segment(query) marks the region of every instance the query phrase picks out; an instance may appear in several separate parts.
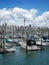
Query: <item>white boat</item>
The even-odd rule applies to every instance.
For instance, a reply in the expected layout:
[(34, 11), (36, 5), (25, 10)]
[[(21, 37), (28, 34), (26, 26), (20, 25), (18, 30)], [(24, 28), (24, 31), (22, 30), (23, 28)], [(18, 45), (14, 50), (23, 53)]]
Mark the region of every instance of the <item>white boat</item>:
[(46, 40), (46, 45), (49, 46), (49, 39)]
[[(5, 52), (15, 52), (16, 51), (16, 47), (11, 44), (7, 43), (6, 42), (4, 48)], [(3, 47), (3, 46), (2, 45), (2, 47)]]
[[(42, 46), (49, 46), (49, 40), (47, 39), (46, 41), (42, 39)], [(41, 38), (40, 40), (36, 40), (36, 45), (39, 45), (40, 47), (41, 43)]]
[[(32, 51), (36, 50), (40, 50), (41, 48), (38, 46), (34, 45), (28, 46), (27, 44), (27, 50), (32, 50)], [(26, 50), (26, 41), (22, 41), (18, 43), (20, 44), (22, 48)]]
[[(39, 46), (41, 45), (41, 41), (36, 41), (36, 45), (40, 45)], [(42, 46), (46, 46), (46, 42), (42, 41)]]
[(15, 43), (19, 43), (20, 39), (18, 38), (14, 38), (13, 41)]
[(16, 51), (16, 47), (15, 46), (11, 46), (11, 44), (5, 43), (4, 50), (4, 51), (3, 50), (3, 44), (1, 48), (0, 47), (0, 52), (4, 53), (3, 52), (8, 52), (8, 53), (11, 52), (15, 52)]
[(5, 38), (5, 39), (10, 37), (7, 35), (6, 34), (4, 38)]
[(9, 47), (5, 47), (5, 52), (15, 52), (16, 50), (15, 46), (7, 46)]

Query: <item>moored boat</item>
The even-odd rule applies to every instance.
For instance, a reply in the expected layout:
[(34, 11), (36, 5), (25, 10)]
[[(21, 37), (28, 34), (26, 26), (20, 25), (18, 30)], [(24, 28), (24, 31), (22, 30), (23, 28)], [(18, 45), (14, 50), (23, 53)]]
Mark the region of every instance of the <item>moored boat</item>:
[(13, 46), (7, 46), (9, 47), (5, 47), (5, 52), (15, 52), (16, 50), (17, 49)]
[(37, 47), (35, 40), (33, 40), (29, 39), (25, 41), (23, 40), (18, 43), (20, 44), (22, 48), (26, 50), (26, 46), (27, 48), (27, 50), (32, 51), (36, 50), (40, 50), (41, 49), (38, 45)]

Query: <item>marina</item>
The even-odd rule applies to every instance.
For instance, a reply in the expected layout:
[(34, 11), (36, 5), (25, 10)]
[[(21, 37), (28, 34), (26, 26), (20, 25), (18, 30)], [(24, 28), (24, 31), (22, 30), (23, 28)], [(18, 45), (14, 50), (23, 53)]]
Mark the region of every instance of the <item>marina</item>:
[(49, 6), (49, 0), (0, 0), (0, 65), (49, 65), (49, 9), (48, 4)]
[[(49, 61), (48, 62), (49, 58), (48, 59), (49, 52), (49, 40), (48, 36), (46, 36), (43, 38), (44, 37), (40, 34), (41, 35), (36, 35), (36, 37), (34, 33), (34, 36), (32, 31), (32, 35), (30, 31), (30, 35), (28, 31), (27, 33), (26, 32), (25, 30), (24, 33), (26, 33), (26, 34), (19, 33), (19, 35), (16, 35), (16, 32), (14, 37), (14, 35), (13, 31), (11, 36), (11, 34), (7, 34), (7, 37), (4, 30), (0, 36), (0, 64), (2, 65), (49, 65)], [(39, 32), (41, 32), (40, 30)], [(20, 31), (19, 30), (19, 32), (20, 32)], [(35, 32), (35, 31), (34, 30), (34, 32)], [(20, 35), (20, 34), (21, 34), (22, 35)], [(48, 63), (48, 64), (47, 64), (47, 63)]]
[[(49, 38), (46, 37), (48, 36), (44, 37), (44, 40), (42, 36), (41, 38), (41, 34), (38, 38), (38, 36), (36, 36), (28, 34), (20, 36), (21, 35), (16, 36), (16, 34), (14, 38), (13, 35), (9, 36), (11, 35), (5, 36), (5, 35), (4, 31), (3, 33), (4, 34), (0, 35), (4, 37), (0, 38), (0, 64), (3, 65), (49, 65), (49, 57), (48, 59), (49, 53)], [(12, 34), (13, 34), (13, 33), (12, 32)]]
[[(10, 28), (9, 31), (8, 34), (5, 28), (5, 26), (4, 24), (4, 28), (2, 28), (0, 35), (0, 41), (3, 41), (0, 43), (1, 47), (0, 48), (1, 48), (0, 52), (4, 53), (5, 52), (15, 52), (17, 50), (13, 47), (19, 46), (24, 49), (26, 50), (24, 51), (33, 51), (38, 50), (36, 51), (43, 49), (44, 46), (47, 46), (48, 48), (49, 44), (49, 35), (48, 37), (49, 32), (46, 36), (46, 32), (48, 32), (48, 30), (45, 32), (44, 33), (42, 32), (46, 29), (44, 27), (44, 30), (41, 26), (41, 28), (37, 28), (37, 31), (35, 27), (35, 30), (33, 30), (30, 24), (26, 31), (25, 27), (26, 29), (25, 23), (25, 19), (24, 21), (24, 29), (23, 27), (21, 31), (18, 27), (17, 31), (19, 32), (15, 32), (14, 30), (15, 28), (13, 27), (16, 27), (12, 25), (12, 30), (10, 34), (9, 32), (10, 32)], [(5, 45), (8, 44), (7, 46)], [(45, 33), (45, 37), (44, 34)], [(6, 25), (7, 25), (7, 24), (6, 23)], [(2, 27), (2, 26), (1, 25), (1, 27)], [(20, 28), (21, 28), (21, 27), (20, 26)], [(14, 28), (14, 29), (13, 30), (13, 28)], [(34, 32), (34, 33), (33, 34), (33, 32)], [(38, 34), (37, 35), (37, 33), (38, 33)]]

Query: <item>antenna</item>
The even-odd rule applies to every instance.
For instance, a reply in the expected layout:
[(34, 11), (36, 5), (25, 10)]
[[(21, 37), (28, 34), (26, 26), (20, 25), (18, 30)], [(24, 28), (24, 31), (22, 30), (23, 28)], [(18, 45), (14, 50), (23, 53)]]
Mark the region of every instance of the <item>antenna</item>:
[(26, 21), (24, 17), (24, 28), (25, 26), (25, 21)]

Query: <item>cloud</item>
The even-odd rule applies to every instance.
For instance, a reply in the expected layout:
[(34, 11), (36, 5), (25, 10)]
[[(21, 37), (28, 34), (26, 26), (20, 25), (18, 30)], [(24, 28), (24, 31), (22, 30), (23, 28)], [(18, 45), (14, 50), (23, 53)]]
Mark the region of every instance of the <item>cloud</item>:
[(12, 9), (14, 10), (12, 11), (14, 19), (16, 20), (14, 21), (18, 21), (16, 22), (20, 24), (18, 25), (23, 25), (24, 23), (23, 22), (25, 21), (23, 21), (25, 17), (26, 21), (26, 25), (31, 24), (32, 24), (34, 19), (36, 18), (36, 13), (39, 11), (36, 9), (32, 9), (28, 10), (21, 8), (16, 7)]
[(30, 20), (34, 18), (36, 13), (39, 11), (35, 9), (28, 10), (21, 8), (15, 7), (13, 10), (13, 14), (15, 18), (16, 16), (15, 20), (16, 18), (20, 19), (24, 19), (25, 18)]
[(49, 11), (46, 11), (48, 12), (44, 12), (41, 16), (36, 17), (35, 22), (38, 26), (39, 26), (46, 27), (44, 26), (49, 27), (48, 23), (49, 25)]
[(6, 23), (10, 24), (23, 25), (24, 23), (24, 17), (26, 20), (26, 26), (29, 22), (30, 25), (35, 18), (36, 18), (36, 13), (39, 11), (36, 9), (31, 9), (29, 10), (21, 8), (16, 7), (12, 9), (8, 9), (6, 8), (0, 9), (0, 19), (1, 23)]
[[(9, 21), (10, 19), (11, 21), (11, 17), (12, 13), (10, 9), (2, 8), (4, 9), (0, 9), (0, 21), (3, 25), (3, 23), (8, 23)], [(9, 22), (9, 24), (10, 24), (10, 23)]]
[(33, 27), (33, 25), (36, 26), (42, 26), (43, 27), (47, 25), (48, 27), (49, 25), (48, 26), (49, 20), (49, 11), (43, 12), (42, 15), (38, 16), (37, 17), (37, 13), (39, 13), (39, 10), (35, 9), (31, 9), (29, 10), (17, 7), (13, 7), (15, 8), (9, 9), (6, 8), (0, 9), (0, 22), (3, 23), (7, 23), (9, 25), (13, 24), (16, 25), (20, 25), (18, 26), (24, 25), (24, 18), (26, 19), (26, 24), (25, 25), (29, 25), (30, 23)]

